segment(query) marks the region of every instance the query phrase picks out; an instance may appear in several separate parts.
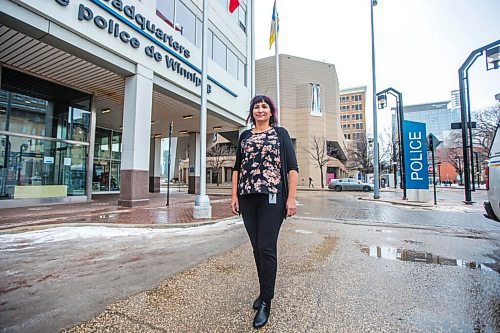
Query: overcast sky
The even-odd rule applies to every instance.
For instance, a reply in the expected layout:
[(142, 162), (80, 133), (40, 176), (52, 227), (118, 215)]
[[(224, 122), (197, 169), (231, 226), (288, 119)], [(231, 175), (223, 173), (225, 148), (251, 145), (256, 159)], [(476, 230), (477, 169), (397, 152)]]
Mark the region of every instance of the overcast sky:
[[(449, 100), (451, 91), (458, 89), (458, 70), (472, 51), (500, 39), (500, 0), (379, 0), (374, 9), (377, 91), (392, 87), (402, 92), (405, 105)], [(368, 86), (367, 112), (371, 115), (371, 81), (370, 0), (277, 0), (280, 21), (279, 52), (335, 64), (341, 89), (357, 86)], [(495, 104), (494, 94), (500, 93), (500, 70), (486, 71), (484, 56), (476, 60), (469, 73), (472, 110), (481, 109)], [(274, 48), (269, 50), (269, 37), (273, 0), (257, 0), (255, 13), (256, 33), (256, 59), (274, 55)], [(388, 110), (383, 110), (379, 119), (383, 126), (387, 119)]]

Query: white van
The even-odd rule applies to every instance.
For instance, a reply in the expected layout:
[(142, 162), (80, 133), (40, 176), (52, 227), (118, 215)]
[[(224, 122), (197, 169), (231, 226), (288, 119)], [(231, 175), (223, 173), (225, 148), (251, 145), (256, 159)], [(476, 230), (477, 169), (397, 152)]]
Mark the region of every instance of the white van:
[(484, 206), (488, 217), (495, 220), (500, 220), (500, 138), (499, 127), (497, 126), (496, 132), (490, 149), (488, 166), (486, 170), (486, 183), (488, 198), (488, 202), (484, 202)]

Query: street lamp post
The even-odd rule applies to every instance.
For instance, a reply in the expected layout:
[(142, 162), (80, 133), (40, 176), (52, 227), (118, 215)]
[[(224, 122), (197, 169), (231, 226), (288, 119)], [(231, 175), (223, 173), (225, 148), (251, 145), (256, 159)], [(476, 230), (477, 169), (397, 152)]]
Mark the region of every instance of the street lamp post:
[[(473, 190), (474, 184), (472, 184), (472, 190), (471, 187), (471, 177), (474, 183), (473, 149), (469, 91), (469, 86), (468, 69), (472, 66), (476, 59), (486, 52), (486, 62), (487, 70), (494, 69), (498, 69), (500, 64), (500, 39), (494, 42), (473, 51), (459, 69), (458, 73), (459, 75), (461, 122), (463, 154), (464, 170), (464, 176), (465, 204), (472, 204), (471, 191)], [(469, 137), (467, 137), (467, 128), (469, 131)], [(490, 69), (489, 64), (493, 65)]]
[(170, 179), (171, 159), (171, 146), (173, 127), (173, 121), (171, 121), (169, 128), (169, 138), (168, 161), (167, 166), (168, 164), (167, 175), (167, 201), (166, 206), (169, 206), (170, 190)]
[(371, 26), (371, 33), (372, 55), (372, 77), (373, 93), (372, 97), (373, 117), (374, 136), (373, 140), (374, 158), (374, 199), (380, 199), (379, 186), (379, 156), (377, 120), (376, 93), (376, 82), (375, 59), (375, 53), (374, 30), (374, 26), (373, 7), (377, 5), (377, 0), (370, 0)]
[(405, 176), (406, 174), (404, 148), (404, 137), (403, 133), (404, 115), (402, 95), (399, 91), (391, 87), (390, 87), (376, 94), (378, 101), (378, 105), (379, 109), (384, 109), (387, 105), (387, 93), (395, 97), (397, 105), (398, 125), (399, 154), (399, 158), (401, 162), (400, 168), (401, 172), (401, 183), (403, 191), (403, 199), (406, 200), (407, 199), (406, 186), (406, 180)]

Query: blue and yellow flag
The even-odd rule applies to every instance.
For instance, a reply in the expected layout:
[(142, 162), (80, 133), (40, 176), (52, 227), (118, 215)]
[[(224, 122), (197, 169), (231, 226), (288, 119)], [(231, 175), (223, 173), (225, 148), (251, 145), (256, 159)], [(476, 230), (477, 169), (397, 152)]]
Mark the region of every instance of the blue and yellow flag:
[(272, 18), (270, 35), (269, 40), (269, 44), (271, 50), (272, 45), (275, 41), (276, 40), (279, 29), (279, 18), (276, 6), (276, 0), (274, 2)]

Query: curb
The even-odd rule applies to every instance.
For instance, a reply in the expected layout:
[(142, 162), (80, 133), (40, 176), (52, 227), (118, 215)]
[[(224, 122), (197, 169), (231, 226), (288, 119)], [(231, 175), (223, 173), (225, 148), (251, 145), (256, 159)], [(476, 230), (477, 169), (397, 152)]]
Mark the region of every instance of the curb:
[(376, 202), (380, 202), (403, 206), (419, 207), (426, 208), (432, 208), (437, 206), (433, 204), (424, 203), (404, 202), (395, 201), (380, 199), (366, 198), (358, 197), (358, 200), (362, 200)]

